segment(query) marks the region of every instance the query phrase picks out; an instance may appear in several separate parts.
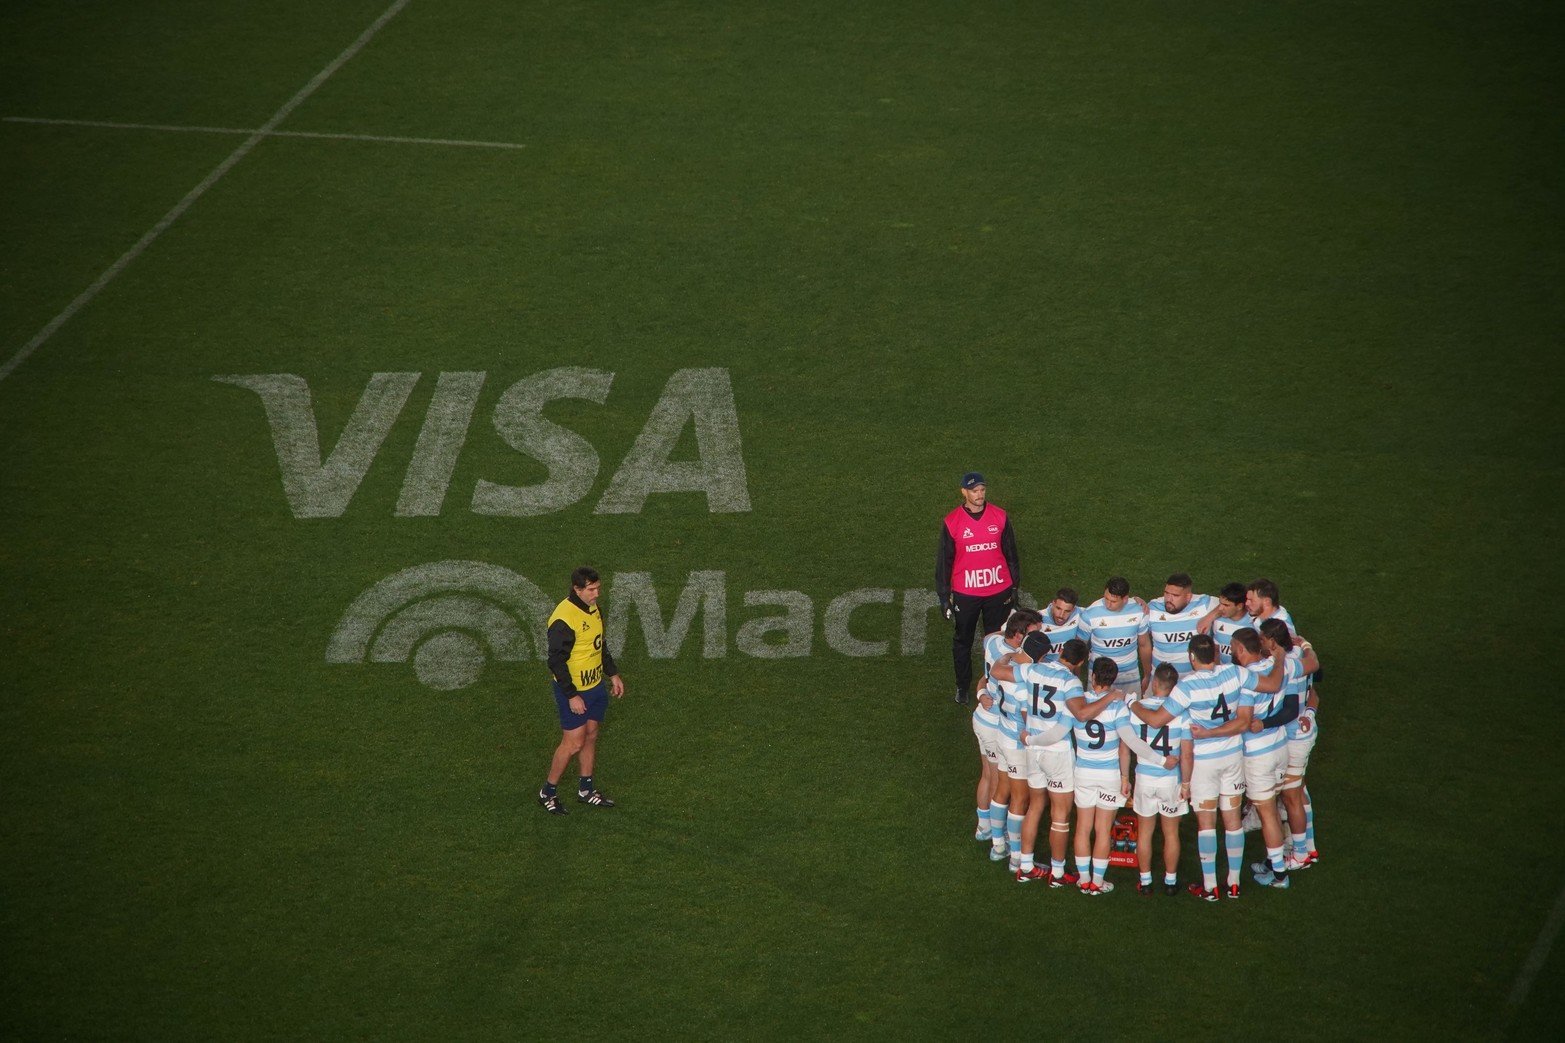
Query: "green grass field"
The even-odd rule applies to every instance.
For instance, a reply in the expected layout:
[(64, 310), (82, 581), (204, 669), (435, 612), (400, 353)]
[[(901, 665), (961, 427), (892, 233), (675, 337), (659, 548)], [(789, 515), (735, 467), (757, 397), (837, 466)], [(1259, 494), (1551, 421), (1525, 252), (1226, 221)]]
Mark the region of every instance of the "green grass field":
[[(0, 1036), (7, 1038), (1199, 1037), (1545, 1037), (1558, 1026), (1565, 947), (1526, 967), (1565, 883), (1555, 771), (1565, 739), (1552, 676), (1565, 644), (1544, 606), (1561, 588), (1565, 264), (1558, 8), (1540, 3), (557, 3), (412, 0), (334, 69), (391, 0), (160, 1), (0, 7), (0, 367), (0, 702)], [(1218, 904), (1017, 887), (970, 838), (976, 757), (965, 713), (950, 702), (949, 627), (905, 593), (930, 587), (937, 524), (966, 469), (981, 468), (1020, 532), (1025, 588), (1042, 597), (1068, 583), (1094, 598), (1114, 572), (1151, 598), (1169, 571), (1190, 570), (1202, 591), (1268, 574), (1328, 665), (1312, 787), (1325, 859), (1289, 889)], [(722, 572), (725, 618), (698, 611), (672, 657), (654, 657), (636, 614), (621, 661), (631, 694), (610, 712), (597, 777), (621, 807), (551, 819), (532, 800), (559, 731), (540, 660), (494, 657), (474, 685), (438, 691), (407, 662), (328, 662), (330, 639), (353, 601), (395, 572), (453, 559), (513, 571), (557, 599), (574, 564), (597, 564), (610, 611), (649, 576), (667, 626), (692, 574)], [(726, 370), (738, 423), (747, 509), (714, 510), (700, 491), (656, 492), (621, 514), (600, 508), (678, 370)], [(212, 377), (293, 373), (307, 384), (323, 457), (375, 409), (359, 405), (374, 373), (420, 374), (337, 513), (299, 517), (259, 394)], [(445, 483), (408, 477), (442, 431), (438, 373), (485, 373)], [(808, 655), (761, 659), (741, 637), (769, 590), (808, 598)], [(558, 397), (543, 412), (509, 401), (561, 366), (614, 374), (607, 397)], [(548, 510), (521, 516), (474, 511), (475, 488), (559, 482)], [(852, 613), (851, 634), (881, 655), (849, 656), (827, 606), (861, 587), (888, 595)], [(105, 125), (262, 129), (326, 69), (331, 73), (207, 187), (248, 135)], [(673, 461), (709, 459), (699, 421), (682, 427)], [(413, 487), (445, 491), (435, 510), (398, 511)], [(189, 207), (115, 268), (183, 199)]]

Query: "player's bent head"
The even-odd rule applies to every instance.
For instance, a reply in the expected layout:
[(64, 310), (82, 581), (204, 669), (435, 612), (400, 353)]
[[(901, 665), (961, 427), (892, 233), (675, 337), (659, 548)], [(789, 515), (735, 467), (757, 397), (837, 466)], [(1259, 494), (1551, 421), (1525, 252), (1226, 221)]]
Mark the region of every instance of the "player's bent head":
[(1095, 686), (1106, 687), (1111, 686), (1118, 677), (1119, 669), (1115, 662), (1107, 657), (1099, 657), (1092, 663), (1091, 678)]
[(1079, 638), (1074, 638), (1065, 642), (1060, 651), (1060, 659), (1068, 665), (1074, 668), (1080, 667), (1086, 660), (1088, 653), (1087, 643)]
[(1168, 695), (1178, 681), (1178, 670), (1170, 663), (1161, 663), (1154, 669), (1152, 677), (1154, 692), (1159, 695)]
[(1041, 625), (1041, 614), (1033, 610), (1025, 609), (1018, 609), (1013, 611), (1003, 627), (1003, 634), (1006, 638), (1024, 634)]
[(1242, 649), (1249, 659), (1259, 658), (1261, 651), (1260, 635), (1254, 628), (1246, 627), (1235, 631), (1232, 636), (1231, 643), (1236, 652)]
[(1177, 572), (1170, 575), (1165, 582), (1165, 586), (1177, 588), (1181, 590), (1188, 591), (1193, 588), (1193, 580), (1189, 573)]
[(1079, 605), (1079, 597), (1077, 591), (1073, 588), (1067, 587), (1063, 587), (1058, 590), (1054, 596), (1054, 601), (1063, 603), (1067, 606), (1073, 607)]
[(588, 566), (582, 566), (573, 570), (571, 577), (571, 584), (573, 589), (580, 591), (592, 584), (600, 582), (599, 572)]
[(1020, 652), (1034, 662), (1040, 662), (1051, 652), (1052, 646), (1048, 636), (1040, 631), (1028, 633), (1021, 646)]
[(1210, 634), (1198, 634), (1190, 639), (1188, 646), (1189, 655), (1194, 663), (1209, 667), (1215, 663), (1217, 658), (1216, 643)]
[(1124, 577), (1120, 576), (1112, 576), (1105, 583), (1105, 594), (1117, 598), (1129, 597), (1130, 589), (1129, 581)]
[(1220, 589), (1219, 596), (1221, 600), (1233, 606), (1240, 606), (1246, 601), (1246, 587), (1242, 584), (1233, 582), (1225, 585)]
[(1280, 603), (1280, 592), (1276, 583), (1266, 578), (1261, 578), (1252, 582), (1247, 586), (1246, 591), (1254, 593), (1257, 597), (1266, 601), (1275, 606)]
[(1286, 651), (1292, 648), (1293, 636), (1287, 625), (1283, 620), (1273, 617), (1262, 622), (1260, 629), (1261, 634), (1281, 649)]

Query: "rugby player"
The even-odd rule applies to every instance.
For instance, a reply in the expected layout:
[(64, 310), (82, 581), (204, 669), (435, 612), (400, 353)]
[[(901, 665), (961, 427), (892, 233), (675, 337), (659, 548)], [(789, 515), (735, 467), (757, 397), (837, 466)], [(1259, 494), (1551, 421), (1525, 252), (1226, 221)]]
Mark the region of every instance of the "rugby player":
[(1197, 632), (1198, 623), (1217, 605), (1217, 599), (1209, 595), (1193, 593), (1193, 580), (1188, 573), (1179, 572), (1168, 576), (1162, 597), (1151, 601), (1143, 620), (1139, 640), (1142, 671), (1141, 691), (1145, 691), (1150, 683), (1153, 662), (1171, 664), (1181, 676), (1190, 672), (1188, 642)]
[(1202, 882), (1192, 884), (1189, 892), (1207, 901), (1217, 901), (1217, 821), (1221, 811), (1229, 869), (1227, 894), (1231, 898), (1239, 898), (1244, 840), (1240, 813), (1245, 787), (1241, 733), (1248, 728), (1252, 710), (1240, 702), (1240, 690), (1247, 686), (1262, 694), (1278, 692), (1284, 679), (1282, 662), (1278, 659), (1267, 676), (1256, 676), (1243, 666), (1217, 664), (1216, 644), (1210, 635), (1199, 634), (1188, 643), (1193, 671), (1178, 683), (1161, 707), (1151, 708), (1138, 701), (1129, 711), (1142, 721), (1159, 728), (1183, 714), (1189, 718), (1195, 748), (1190, 790), (1198, 820), (1198, 852), (1202, 870)]
[(1257, 627), (1269, 618), (1280, 618), (1288, 627), (1291, 632), (1296, 632), (1296, 625), (1287, 609), (1280, 604), (1280, 595), (1278, 586), (1269, 579), (1262, 578), (1249, 583), (1246, 588), (1245, 608), (1247, 613), (1253, 620), (1252, 626)]
[[(1287, 755), (1281, 793), (1290, 833), (1290, 845), (1286, 865), (1290, 871), (1311, 866), (1320, 856), (1314, 844), (1313, 806), (1304, 783), (1308, 764), (1318, 733), (1316, 714), (1319, 703), (1318, 691), (1312, 686), (1307, 686), (1299, 695), (1299, 716), (1286, 725)], [(1289, 656), (1301, 659), (1300, 672), (1304, 672), (1309, 665), (1304, 657), (1315, 657), (1313, 647), (1307, 639), (1295, 643), (1295, 638), (1283, 621), (1271, 619), (1261, 625), (1262, 640), (1270, 644), (1270, 655), (1279, 647), (1289, 648)], [(1295, 679), (1291, 684), (1296, 689), (1303, 683)]]
[[(1137, 855), (1139, 876), (1138, 891), (1144, 895), (1152, 894), (1152, 851), (1156, 824), (1160, 822), (1163, 840), (1164, 890), (1170, 897), (1178, 894), (1177, 867), (1181, 851), (1178, 824), (1187, 811), (1194, 754), (1187, 719), (1181, 715), (1158, 728), (1132, 717), (1135, 736), (1148, 746), (1148, 754), (1139, 750), (1135, 772), (1134, 809), (1138, 818)], [(1153, 709), (1160, 708), (1180, 678), (1172, 663), (1163, 662), (1154, 669), (1148, 694), (1141, 702)]]
[(1246, 627), (1254, 627), (1256, 622), (1246, 611), (1247, 592), (1245, 585), (1236, 582), (1227, 584), (1220, 590), (1217, 604), (1197, 624), (1198, 632), (1211, 634), (1215, 641), (1219, 662), (1225, 664), (1232, 664), (1231, 639), (1233, 633)]
[[(1023, 735), (1027, 708), (1027, 695), (1022, 686), (1013, 682), (1007, 665), (1017, 652), (1006, 652), (988, 669), (990, 678), (1000, 689), (999, 710), (998, 772), (992, 801), (1001, 804), (998, 813), (991, 802), (991, 861), (1003, 861), (1009, 853), (1009, 864), (1013, 873), (1020, 868), (1022, 822), (1028, 807), (1027, 756)], [(1004, 819), (1004, 831), (994, 835), (994, 824), (1001, 813)]]
[[(1267, 860), (1250, 866), (1259, 884), (1284, 888), (1289, 886), (1284, 856), (1283, 832), (1275, 800), (1286, 769), (1286, 724), (1297, 717), (1308, 663), (1291, 655), (1291, 634), (1285, 638), (1287, 645), (1280, 647), (1249, 627), (1235, 633), (1232, 646), (1236, 663), (1258, 676), (1262, 670), (1269, 672), (1280, 658), (1284, 672), (1283, 686), (1277, 693), (1261, 694), (1248, 684), (1241, 691), (1241, 703), (1251, 709), (1251, 720), (1243, 739), (1246, 797), (1258, 814)], [(1284, 628), (1280, 621), (1268, 621)]]
[(1077, 591), (1069, 587), (1061, 587), (1043, 614), (1042, 630), (1049, 638), (1051, 648), (1047, 661), (1058, 661), (1060, 650), (1069, 640), (1086, 637), (1081, 630)]
[[(1024, 818), (1022, 862), (1028, 869), (1017, 873), (1019, 883), (1048, 878), (1052, 887), (1062, 887), (1080, 881), (1077, 873), (1067, 872), (1066, 851), (1074, 785), (1074, 765), (1066, 700), (1082, 693), (1079, 674), (1087, 658), (1087, 646), (1081, 639), (1071, 639), (1059, 651), (1058, 662), (1046, 662), (1050, 649), (1047, 637), (1040, 632), (1028, 635), (1018, 653), (1004, 658), (991, 669), (994, 676), (1026, 689), (1030, 700), (1025, 730), (1028, 753), (1029, 814)], [(1050, 872), (1032, 866), (1037, 830), (1043, 813), (1045, 792), (1050, 814)], [(1106, 701), (1086, 711), (1093, 718), (1109, 709)]]
[(1110, 658), (1116, 665), (1120, 684), (1126, 691), (1140, 692), (1139, 638), (1147, 607), (1142, 601), (1130, 597), (1130, 585), (1123, 576), (1113, 576), (1106, 582), (1104, 596), (1081, 612), (1081, 627), (1090, 644), (1090, 655), (1093, 660), (1102, 657)]
[(1003, 850), (1008, 806), (1005, 800), (995, 800), (1000, 793), (999, 744), (1001, 740), (1000, 719), (997, 703), (1002, 696), (998, 685), (990, 683), (989, 670), (1001, 656), (1020, 647), (1024, 634), (1038, 629), (1041, 624), (1041, 615), (1034, 610), (1020, 609), (1012, 613), (1002, 630), (986, 635), (983, 642), (985, 676), (979, 687), (972, 723), (980, 754), (980, 777), (976, 789), (977, 840), (994, 842), (997, 837)]
[(1092, 895), (1111, 893), (1115, 886), (1105, 879), (1112, 842), (1111, 834), (1115, 816), (1131, 792), (1130, 749), (1120, 742), (1119, 728), (1129, 720), (1122, 702), (1125, 692), (1115, 686), (1119, 668), (1111, 658), (1099, 657), (1091, 665), (1091, 695), (1077, 695), (1064, 701), (1071, 714), (1076, 750), (1074, 799), (1077, 811), (1074, 852), (1081, 893)]

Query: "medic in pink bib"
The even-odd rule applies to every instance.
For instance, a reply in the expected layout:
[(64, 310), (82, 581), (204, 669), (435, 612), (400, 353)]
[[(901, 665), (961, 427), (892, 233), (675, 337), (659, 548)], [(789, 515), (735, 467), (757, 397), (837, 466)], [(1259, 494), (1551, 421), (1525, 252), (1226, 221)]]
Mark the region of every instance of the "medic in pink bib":
[(936, 592), (947, 618), (955, 618), (953, 657), (956, 685), (955, 702), (966, 704), (972, 677), (972, 647), (977, 626), (981, 618), (984, 634), (999, 630), (1015, 604), (1015, 593), (1020, 581), (1019, 562), (1014, 532), (1007, 515), (1001, 508), (987, 503), (985, 478), (978, 472), (967, 472), (960, 481), (963, 504), (950, 512), (942, 522), (935, 572)]

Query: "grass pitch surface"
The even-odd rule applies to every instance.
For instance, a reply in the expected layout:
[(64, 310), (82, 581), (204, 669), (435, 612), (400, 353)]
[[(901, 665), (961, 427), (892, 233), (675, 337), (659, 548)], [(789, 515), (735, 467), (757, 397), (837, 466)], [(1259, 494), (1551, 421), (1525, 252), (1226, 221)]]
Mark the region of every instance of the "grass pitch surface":
[[(1564, 964), (1556, 949), (1518, 1007), (1507, 1002), (1564, 882), (1551, 768), (1565, 739), (1548, 681), (1562, 645), (1546, 605), (1560, 586), (1562, 258), (1557, 14), (1545, 4), (786, 4), (412, 2), (278, 126), (280, 131), (493, 141), (513, 150), (277, 136), (263, 140), (0, 384), (0, 849), (3, 1034), (43, 1037), (857, 1035), (1229, 1035), (1265, 1025), (1313, 1036), (1541, 1034), (1553, 1026)], [(889, 654), (854, 659), (829, 648), (825, 606), (852, 588), (928, 588), (937, 526), (965, 469), (981, 468), (1020, 532), (1026, 589), (1096, 591), (1116, 571), (1150, 598), (1169, 571), (1190, 570), (1203, 591), (1269, 574), (1329, 665), (1312, 784), (1325, 860), (1283, 894), (1251, 887), (1237, 904), (1016, 887), (970, 841), (975, 757), (965, 715), (951, 703), (946, 629), (929, 618), (921, 654), (902, 654), (900, 601), (856, 611), (852, 631)], [(558, 730), (541, 662), (490, 662), (476, 685), (435, 692), (405, 663), (328, 664), (328, 639), (353, 599), (396, 571), (451, 558), (504, 566), (557, 596), (572, 565), (651, 574), (667, 617), (692, 571), (722, 570), (728, 602), (719, 658), (703, 657), (701, 615), (673, 659), (651, 658), (638, 626), (621, 661), (631, 694), (610, 712), (598, 778), (621, 808), (550, 819), (532, 801)], [(259, 127), (385, 11), (384, 3), (167, 3), (9, 6), (0, 16), (0, 116), (245, 129)], [(0, 152), (0, 356), (11, 357), (236, 149), (243, 136), (2, 122)], [(673, 372), (701, 366), (730, 373), (751, 510), (712, 514), (699, 494), (653, 494), (638, 514), (593, 513)], [(308, 381), (323, 450), (332, 450), (375, 372), (423, 375), (340, 517), (295, 517), (259, 398), (212, 376), (290, 373)], [(537, 484), (546, 467), (505, 444), (491, 420), (508, 385), (565, 365), (615, 373), (607, 401), (558, 400), (545, 415), (588, 440), (602, 464), (586, 495), (558, 511), (525, 518), (475, 514), (475, 483)], [(395, 513), (440, 371), (488, 374), (438, 515)], [(811, 654), (768, 661), (739, 652), (746, 592), (799, 590), (813, 602)]]

